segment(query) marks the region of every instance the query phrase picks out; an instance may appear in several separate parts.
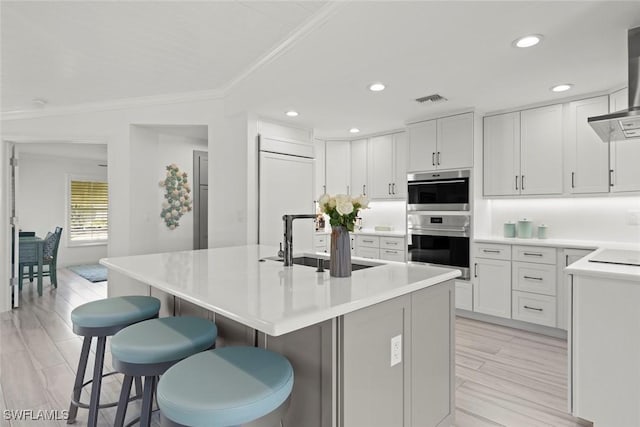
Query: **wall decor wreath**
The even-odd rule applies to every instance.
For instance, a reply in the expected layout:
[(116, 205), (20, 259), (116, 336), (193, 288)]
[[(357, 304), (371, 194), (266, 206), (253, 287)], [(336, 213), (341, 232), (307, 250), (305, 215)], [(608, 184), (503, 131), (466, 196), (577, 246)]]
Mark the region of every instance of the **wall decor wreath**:
[(186, 172), (181, 172), (176, 164), (172, 163), (166, 167), (166, 176), (164, 180), (160, 181), (159, 185), (165, 188), (164, 200), (162, 204), (162, 210), (160, 215), (168, 228), (172, 230), (179, 226), (179, 220), (183, 215), (192, 210), (191, 189), (188, 180)]

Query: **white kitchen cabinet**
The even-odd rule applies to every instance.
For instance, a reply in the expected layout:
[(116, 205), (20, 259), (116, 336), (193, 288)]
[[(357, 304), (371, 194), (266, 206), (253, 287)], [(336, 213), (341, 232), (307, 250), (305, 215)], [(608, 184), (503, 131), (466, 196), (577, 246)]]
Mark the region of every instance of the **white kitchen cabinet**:
[[(476, 258), (473, 268), (473, 310), (477, 312), (505, 318), (511, 318), (511, 261), (502, 259)], [(492, 250), (499, 245), (491, 245)]]
[(447, 169), (465, 168), (473, 166), (473, 112), (417, 123), (409, 127), (409, 159), (408, 170), (414, 172)]
[(450, 169), (469, 168), (473, 166), (473, 113), (467, 113), (443, 118), (437, 120), (437, 148), (436, 159), (437, 169)]
[(355, 256), (366, 258), (373, 258), (399, 262), (404, 262), (406, 255), (406, 243), (404, 237), (399, 237), (383, 236), (367, 234), (356, 234), (355, 239)]
[(398, 134), (383, 135), (371, 138), (368, 145), (368, 181), (370, 186), (369, 197), (372, 199), (402, 199), (406, 197), (406, 138), (404, 133), (396, 133)]
[(473, 287), (472, 283), (468, 281), (456, 280), (455, 283), (455, 305), (457, 309), (461, 309), (471, 311), (473, 310)]
[(526, 110), (520, 112), (521, 122), (520, 126), (521, 132), (521, 177), (520, 184), (521, 194), (526, 195), (562, 194), (563, 190), (562, 171), (562, 121), (563, 117), (562, 110), (562, 105), (552, 105), (544, 107)]
[(519, 181), (520, 177), (520, 112), (513, 112), (484, 118), (483, 158), (484, 164), (484, 196), (499, 196), (516, 195), (520, 193)]
[(474, 266), (474, 311), (499, 317), (507, 318), (511, 318), (511, 265), (510, 261), (478, 258)]
[(567, 104), (567, 110), (565, 132), (565, 181), (568, 193), (574, 194), (579, 193), (609, 193), (609, 144), (603, 142), (588, 123), (587, 119), (592, 116), (607, 114), (609, 110), (609, 100), (607, 95), (573, 102)]
[(314, 143), (315, 169), (315, 192), (314, 197), (317, 199), (326, 192), (325, 173), (325, 148), (326, 144), (325, 141), (319, 140), (315, 140)]
[(408, 127), (409, 143), (409, 152), (408, 171), (413, 172), (429, 171), (436, 170), (436, 162), (435, 158), (437, 150), (437, 120), (431, 120), (414, 124)]
[(512, 307), (513, 312), (512, 317), (513, 319), (542, 325), (552, 327), (556, 327), (556, 298), (551, 296), (531, 293), (527, 292), (513, 291), (512, 298)]
[(350, 156), (351, 160), (351, 184), (350, 191), (353, 196), (357, 196), (362, 194), (367, 195), (368, 179), (367, 170), (368, 142), (367, 138), (359, 140), (351, 141), (351, 152)]
[[(611, 192), (617, 192), (640, 191), (640, 159), (640, 141), (614, 141), (610, 143), (610, 156)], [(610, 95), (610, 111), (613, 112), (628, 108), (628, 89), (625, 88)]]
[(350, 164), (351, 146), (349, 141), (326, 141), (326, 148), (325, 163), (326, 161), (325, 172), (326, 192), (332, 195), (341, 194), (349, 194), (350, 190)]

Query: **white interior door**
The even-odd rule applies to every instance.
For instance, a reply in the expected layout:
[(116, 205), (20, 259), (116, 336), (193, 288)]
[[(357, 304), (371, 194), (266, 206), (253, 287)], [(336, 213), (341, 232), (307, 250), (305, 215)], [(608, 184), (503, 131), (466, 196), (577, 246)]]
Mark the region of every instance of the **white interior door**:
[[(277, 246), (283, 241), (283, 226), (282, 215), (287, 214), (315, 214), (314, 192), (313, 194), (314, 174), (313, 159), (265, 152), (260, 152), (260, 163), (259, 244)], [(293, 241), (294, 253), (312, 249), (313, 243), (314, 222), (310, 219), (295, 220), (293, 227)]]

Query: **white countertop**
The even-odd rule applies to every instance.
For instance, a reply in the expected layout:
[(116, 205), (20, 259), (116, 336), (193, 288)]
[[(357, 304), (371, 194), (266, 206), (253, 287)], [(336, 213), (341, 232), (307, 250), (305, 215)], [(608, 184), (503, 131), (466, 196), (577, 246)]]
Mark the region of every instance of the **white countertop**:
[(610, 279), (615, 279), (635, 281), (640, 282), (640, 266), (613, 264), (608, 264), (596, 262), (590, 262), (589, 260), (604, 251), (606, 248), (602, 248), (584, 257), (564, 269), (568, 274), (593, 276)]
[[(277, 254), (277, 248), (258, 245), (243, 246), (101, 259), (100, 263), (116, 271), (272, 336), (282, 335), (399, 296), (460, 276), (459, 270), (422, 265), (390, 262), (371, 268), (354, 271), (349, 278), (331, 278), (329, 272), (317, 273), (313, 267), (295, 265), (286, 269), (281, 262), (269, 260), (262, 262), (258, 260)], [(353, 262), (372, 264), (372, 261), (353, 257)]]
[[(406, 231), (377, 231), (373, 229), (364, 229), (350, 232), (350, 234), (357, 235), (359, 234), (364, 235), (372, 235), (384, 237), (406, 237)], [(317, 231), (316, 234), (330, 234), (331, 230), (329, 229), (324, 231)]]
[(520, 245), (555, 247), (582, 249), (590, 249), (594, 250), (599, 248), (620, 249), (636, 249), (640, 250), (640, 243), (617, 242), (605, 241), (580, 240), (560, 239), (544, 239), (532, 238), (528, 239), (520, 238), (508, 238), (497, 236), (488, 236), (486, 237), (476, 237), (472, 240), (477, 243), (492, 243)]

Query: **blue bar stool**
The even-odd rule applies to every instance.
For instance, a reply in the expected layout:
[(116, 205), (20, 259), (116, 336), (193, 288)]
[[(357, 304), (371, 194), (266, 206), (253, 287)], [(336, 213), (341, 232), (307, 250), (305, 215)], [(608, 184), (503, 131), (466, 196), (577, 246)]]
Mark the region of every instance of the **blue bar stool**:
[(115, 369), (125, 375), (114, 423), (115, 427), (120, 427), (124, 424), (133, 378), (145, 376), (144, 388), (140, 418), (140, 426), (148, 427), (151, 420), (153, 397), (157, 382), (157, 377), (165, 373), (171, 366), (188, 357), (208, 349), (214, 345), (217, 335), (217, 328), (215, 324), (207, 319), (187, 316), (183, 317), (168, 317), (144, 321), (130, 326), (118, 332), (111, 340), (112, 363)]
[[(98, 416), (98, 409), (116, 406), (117, 402), (100, 405), (100, 395), (106, 342), (106, 338), (126, 327), (138, 322), (157, 317), (160, 309), (160, 301), (156, 298), (148, 296), (123, 296), (94, 301), (76, 307), (71, 313), (74, 333), (84, 337), (81, 353), (74, 385), (67, 423), (71, 425), (76, 419), (78, 408), (89, 409), (88, 427), (96, 427)], [(97, 338), (95, 361), (92, 380), (83, 383), (91, 344), (93, 337)], [(88, 384), (92, 384), (90, 400), (90, 404), (80, 402), (81, 389)], [(116, 372), (112, 372), (104, 375), (110, 375)]]
[(282, 420), (288, 407), (294, 380), (294, 373), (291, 364), (284, 356), (261, 348), (239, 346), (241, 347), (226, 347), (200, 353), (183, 360), (167, 370), (160, 380), (157, 392), (157, 399), (163, 426), (222, 427), (240, 426), (245, 427), (271, 427), (282, 424)]

